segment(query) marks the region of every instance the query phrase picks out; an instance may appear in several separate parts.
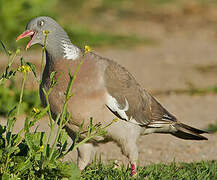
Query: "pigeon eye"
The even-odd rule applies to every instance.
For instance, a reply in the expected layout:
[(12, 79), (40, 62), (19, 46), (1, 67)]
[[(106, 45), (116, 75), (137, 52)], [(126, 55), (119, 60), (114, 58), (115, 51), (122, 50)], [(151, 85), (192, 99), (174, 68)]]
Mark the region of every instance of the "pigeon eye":
[(44, 24), (44, 20), (40, 20), (42, 21), (39, 21), (39, 26), (41, 26), (41, 28)]

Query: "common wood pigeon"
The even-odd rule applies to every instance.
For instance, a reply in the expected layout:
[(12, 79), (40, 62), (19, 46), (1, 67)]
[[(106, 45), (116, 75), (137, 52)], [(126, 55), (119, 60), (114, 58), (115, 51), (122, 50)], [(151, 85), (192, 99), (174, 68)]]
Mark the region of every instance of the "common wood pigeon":
[[(206, 132), (181, 123), (174, 115), (173, 115), (166, 110), (158, 101), (142, 88), (133, 76), (123, 67), (114, 61), (100, 56), (93, 52), (89, 52), (83, 56), (85, 51), (72, 44), (67, 34), (61, 26), (53, 19), (49, 17), (42, 16), (33, 19), (27, 24), (26, 29), (16, 40), (26, 37), (32, 37), (26, 47), (27, 48), (35, 44), (39, 44), (43, 46), (45, 38), (43, 31), (49, 30), (45, 47), (46, 51), (46, 63), (43, 74), (42, 82), (40, 88), (40, 95), (42, 103), (46, 105), (45, 97), (42, 90), (43, 86), (47, 92), (50, 86), (50, 72), (57, 71), (56, 77), (60, 78), (49, 96), (49, 101), (51, 110), (54, 117), (61, 112), (65, 98), (65, 93), (69, 80), (68, 71), (74, 72), (76, 67), (83, 57), (85, 58), (82, 66), (73, 85), (72, 89), (74, 96), (72, 96), (68, 104), (68, 111), (73, 115), (68, 123), (65, 127), (69, 135), (74, 139), (74, 134), (84, 120), (84, 127), (88, 128), (90, 116), (95, 124), (100, 123), (104, 126), (111, 122), (114, 118), (118, 118), (118, 121), (107, 128), (107, 134), (102, 138), (115, 141), (121, 148), (124, 155), (128, 157), (131, 164), (131, 169), (132, 175), (136, 174), (136, 163), (138, 159), (138, 154), (137, 141), (140, 135), (155, 133), (169, 133), (179, 138), (190, 140), (207, 140), (207, 138), (199, 135)], [(90, 160), (90, 156), (93, 151), (94, 146), (91, 141), (79, 147), (78, 152), (78, 165), (81, 170), (86, 167)], [(102, 139), (95, 139), (100, 143)]]

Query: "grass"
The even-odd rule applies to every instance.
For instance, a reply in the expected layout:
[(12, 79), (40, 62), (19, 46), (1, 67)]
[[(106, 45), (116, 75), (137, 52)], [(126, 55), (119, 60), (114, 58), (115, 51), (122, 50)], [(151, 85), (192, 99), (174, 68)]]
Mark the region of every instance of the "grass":
[(84, 47), (87, 44), (93, 47), (93, 46), (96, 47), (108, 46), (110, 45), (122, 47), (132, 46), (144, 44), (150, 44), (148, 45), (155, 43), (155, 41), (154, 39), (142, 37), (142, 38), (132, 34), (133, 35), (127, 35), (113, 34), (106, 32), (94, 32), (87, 28), (83, 27), (74, 27), (76, 28), (65, 27), (64, 29), (66, 30), (72, 42), (76, 45), (80, 47)]
[(207, 65), (199, 65), (195, 67), (196, 70), (201, 73), (216, 73), (217, 71), (217, 65), (215, 64), (209, 64)]
[[(131, 47), (141, 45), (151, 45), (156, 44), (157, 41), (154, 38), (140, 37), (134, 34), (124, 35), (106, 32), (100, 31), (102, 32), (95, 32), (88, 28), (84, 26), (80, 26), (78, 25), (72, 28), (69, 24), (68, 26), (64, 26), (64, 28), (68, 34), (73, 44), (74, 44), (79, 47), (83, 47), (87, 44), (93, 47), (99, 47), (114, 46), (118, 47), (123, 48)], [(26, 44), (28, 40), (24, 40), (24, 41), (18, 43), (19, 46), (24, 46), (24, 44)], [(1, 47), (0, 50), (1, 52)]]
[(217, 85), (212, 85), (214, 86), (205, 87), (207, 88), (202, 88), (191, 86), (188, 87), (190, 88), (180, 89), (175, 89), (160, 91), (162, 90), (158, 91), (152, 91), (152, 94), (155, 95), (164, 95), (175, 94), (179, 94), (196, 95), (202, 95), (213, 94), (217, 94)]
[[(164, 180), (171, 179), (191, 179), (206, 180), (217, 179), (217, 161), (200, 161), (202, 162), (184, 163), (178, 163), (174, 162), (167, 164), (153, 164), (146, 166), (142, 167), (138, 167), (137, 175), (136, 179), (141, 180), (147, 179), (152, 180), (160, 179)], [(130, 169), (125, 169), (123, 166), (115, 169), (113, 163), (107, 165), (103, 165), (103, 164), (99, 162), (95, 162), (90, 166), (85, 169), (82, 173), (82, 178), (80, 178), (84, 180), (93, 179), (103, 179), (120, 180), (131, 179), (130, 174)]]
[[(13, 83), (9, 86), (0, 86), (0, 116), (2, 116), (6, 117), (8, 113), (8, 109), (12, 108), (13, 106), (19, 102), (20, 92), (20, 90), (15, 87)], [(23, 98), (23, 102), (21, 107), (21, 111), (22, 115), (24, 113), (29, 115), (32, 111), (33, 107), (39, 107), (41, 106), (41, 102), (39, 96), (38, 91), (34, 91), (26, 90), (25, 91)]]
[(216, 133), (217, 131), (217, 121), (216, 123), (210, 124), (209, 125), (207, 129), (208, 132), (212, 133)]

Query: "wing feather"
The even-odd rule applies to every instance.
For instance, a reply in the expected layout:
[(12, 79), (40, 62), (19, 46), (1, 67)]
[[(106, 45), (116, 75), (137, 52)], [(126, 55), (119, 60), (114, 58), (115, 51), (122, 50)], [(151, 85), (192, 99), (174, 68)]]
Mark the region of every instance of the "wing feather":
[[(120, 118), (124, 120), (129, 121), (132, 117), (140, 126), (145, 126), (151, 123), (152, 125), (161, 121), (162, 123), (171, 122), (176, 122), (176, 118), (172, 115), (154, 98), (147, 92), (137, 83), (135, 79), (126, 69), (115, 62), (110, 60), (106, 60), (108, 61), (108, 65), (105, 70), (104, 76), (106, 89), (108, 93), (108, 95), (112, 97), (116, 102), (116, 106), (111, 106), (112, 103), (109, 104), (109, 100), (107, 104), (106, 104), (109, 109)], [(128, 108), (126, 110), (124, 107), (128, 104)]]

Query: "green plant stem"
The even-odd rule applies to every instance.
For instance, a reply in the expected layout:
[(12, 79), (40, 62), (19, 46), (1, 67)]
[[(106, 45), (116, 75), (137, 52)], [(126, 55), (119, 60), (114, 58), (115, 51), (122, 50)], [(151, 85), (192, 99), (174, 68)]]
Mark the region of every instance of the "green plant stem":
[[(59, 119), (60, 115), (58, 115), (55, 122), (55, 126), (54, 127), (53, 122), (50, 106), (49, 99), (49, 95), (51, 92), (53, 88), (51, 87), (48, 91), (47, 93), (44, 88), (42, 88), (45, 98), (47, 105), (46, 109), (47, 107), (48, 109), (48, 114), (50, 122), (50, 131), (49, 136), (47, 142), (45, 146), (45, 150), (47, 150), (48, 146), (49, 145), (52, 138), (54, 134), (54, 131), (56, 127), (58, 119)], [(49, 160), (51, 159), (50, 157), (50, 153), (49, 156)], [(52, 150), (51, 151), (53, 154)], [(52, 147), (53, 149), (53, 146)], [(49, 151), (48, 152), (49, 154)], [(43, 167), (42, 168), (43, 170)]]
[(9, 57), (8, 66), (9, 68), (13, 63), (15, 59), (20, 52), (20, 51), (21, 50), (17, 49), (14, 55), (11, 59)]
[[(20, 108), (22, 101), (24, 90), (25, 83), (26, 79), (26, 72), (24, 71), (23, 79), (22, 84), (20, 96), (18, 107), (17, 111), (17, 115), (16, 118), (19, 114)], [(8, 153), (7, 155), (6, 166), (6, 170), (8, 165), (10, 154), (11, 153)], [(10, 135), (8, 143), (9, 148), (11, 145), (11, 133)], [(12, 132), (12, 129), (11, 130)]]
[(75, 72), (74, 72), (72, 77), (69, 73), (70, 77), (70, 79), (66, 92), (66, 97), (63, 107), (63, 111), (61, 115), (59, 126), (55, 140), (52, 146), (51, 151), (49, 158), (50, 161), (53, 155), (54, 151), (54, 150), (56, 146), (58, 139), (60, 135), (60, 133), (63, 127), (62, 128), (63, 121), (65, 118), (65, 117), (67, 110), (67, 104), (69, 100), (72, 95), (70, 94), (71, 92), (72, 86), (77, 76), (77, 74), (80, 69), (82, 64), (83, 64), (85, 56), (83, 56), (83, 58), (80, 62), (76, 68)]
[[(41, 120), (39, 118), (35, 118), (32, 124), (29, 124), (29, 128), (33, 127), (38, 120)], [(25, 130), (23, 127), (17, 134), (19, 136), (23, 135), (22, 134)], [(14, 145), (16, 147), (21, 143), (24, 138), (25, 137), (21, 138), (21, 139), (18, 143)], [(46, 113), (49, 109), (47, 106), (45, 109), (45, 111)]]
[(95, 133), (93, 135), (85, 137), (85, 139), (84, 139), (75, 145), (74, 145), (73, 149), (79, 148), (78, 147), (86, 142), (91, 139), (95, 137), (95, 136), (99, 136), (97, 135), (99, 134)]
[(42, 50), (42, 55), (41, 68), (41, 72), (40, 83), (41, 85), (43, 73), (44, 65), (45, 49), (46, 51), (45, 47), (47, 40), (47, 34), (45, 34), (45, 38), (44, 43)]
[[(84, 139), (75, 145), (74, 145), (73, 149), (79, 148), (78, 147), (86, 142), (91, 139), (97, 136), (98, 136), (102, 135), (98, 132), (97, 132), (93, 134), (88, 136)], [(109, 124), (102, 128), (102, 130), (104, 130), (108, 127), (114, 123), (114, 121), (110, 122)], [(85, 132), (80, 133), (82, 134)], [(89, 131), (84, 131), (87, 132)]]
[[(17, 110), (17, 113), (16, 118), (19, 114), (19, 113), (22, 101), (24, 90), (25, 83), (26, 79), (26, 73), (24, 70), (23, 74), (24, 72), (23, 77), (22, 84), (20, 96), (19, 102)], [(8, 163), (9, 161), (10, 153), (7, 154), (6, 167), (6, 171), (7, 169)], [(11, 136), (10, 134), (8, 146), (10, 147), (11, 145)]]
[(4, 84), (5, 81), (11, 78), (7, 77), (8, 75), (8, 71), (11, 66), (13, 63), (15, 59), (20, 52), (21, 51), (17, 50), (12, 58), (11, 59), (9, 55), (8, 62), (8, 66), (6, 68), (4, 73), (3, 73), (1, 78), (0, 79), (0, 85)]
[(19, 102), (17, 110), (17, 117), (19, 115), (20, 111), (20, 109), (22, 101), (24, 90), (24, 88), (26, 80), (26, 73), (28, 73), (24, 71), (23, 73), (23, 77), (21, 91), (20, 95)]
[(77, 76), (77, 74), (79, 71), (84, 61), (85, 55), (83, 55), (83, 58), (80, 62), (76, 68), (76, 69), (73, 75), (72, 82), (72, 86)]
[(54, 131), (53, 124), (52, 116), (49, 102), (49, 94), (51, 93), (52, 89), (51, 87), (48, 91), (47, 93), (43, 87), (42, 89), (44, 94), (48, 109), (48, 114), (50, 122), (50, 126), (51, 132), (49, 137), (48, 140), (47, 144), (51, 143), (50, 142), (51, 136), (53, 135), (51, 135), (53, 132)]
[[(67, 103), (69, 99), (68, 94), (66, 94), (66, 99), (64, 103), (63, 110), (63, 111), (61, 115), (59, 126), (55, 140), (52, 146), (50, 156), (49, 154), (49, 159), (50, 161), (53, 155), (54, 151), (54, 150), (56, 146), (60, 133), (62, 129), (62, 124), (65, 117), (67, 105)], [(72, 80), (69, 85), (70, 85), (69, 87), (71, 91), (72, 82), (71, 84)]]

